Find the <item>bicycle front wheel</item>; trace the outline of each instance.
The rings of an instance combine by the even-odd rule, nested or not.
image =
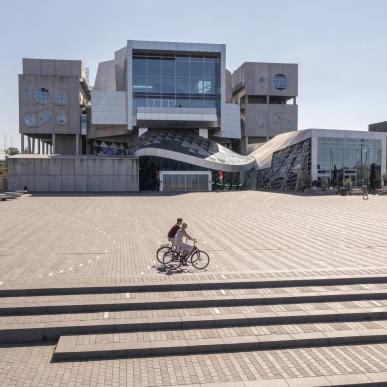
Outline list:
[[[202,270],[206,268],[209,265],[210,259],[207,253],[203,251],[197,251],[192,254],[191,262],[194,268],[195,267],[197,269]]]
[[[169,270],[174,270],[178,269],[181,265],[181,261],[180,257],[178,253],[171,250],[169,251],[168,251],[164,254],[163,261],[164,266]]]

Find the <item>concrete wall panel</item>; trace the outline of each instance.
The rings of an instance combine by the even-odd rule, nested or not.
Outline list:
[[[127,171],[127,167],[128,163],[130,164],[132,160],[128,161],[130,162],[125,162],[125,160],[119,159],[117,159],[113,160],[114,164],[113,170],[114,168],[114,175],[126,175]]]
[[[21,182],[22,178],[19,176],[12,175],[14,176],[8,176],[8,190],[13,191],[21,190],[23,189],[22,180]]]
[[[88,173],[88,160],[86,159],[80,158],[82,159],[75,159],[74,161],[74,165],[75,175],[82,176],[86,176]]]
[[[87,162],[87,175],[89,176],[93,175],[97,175],[98,173],[98,168],[97,161],[94,157],[93,159],[88,159]]]
[[[127,178],[127,183],[126,190],[129,191],[138,191],[139,184],[138,183],[138,176],[132,175],[128,175]]]
[[[114,185],[113,190],[116,192],[125,192],[126,190],[126,183],[127,179],[126,175],[114,175],[114,179],[113,183]]]
[[[100,190],[103,192],[112,192],[114,191],[114,187],[113,180],[114,176],[112,175],[101,175],[100,178]]]
[[[48,160],[48,166],[49,164],[48,170],[48,174],[51,176],[59,176],[62,174],[61,163],[61,159],[51,158],[49,159]]]
[[[75,175],[74,180],[74,191],[77,192],[86,192],[87,190],[87,183],[88,179],[86,175]]]
[[[61,178],[61,191],[68,192],[74,192],[75,182],[75,180],[74,175],[62,175]]]
[[[35,178],[34,187],[34,191],[41,192],[47,192],[49,189],[49,178],[47,175],[43,176],[40,176],[36,175]]]
[[[138,159],[106,157],[106,158],[93,156],[85,157],[84,156],[76,157],[71,156],[67,157],[34,157],[16,156],[9,159],[9,189],[16,190],[21,190],[26,184],[31,192],[35,191],[46,192],[112,192],[139,191],[139,166]]]
[[[102,178],[98,175],[89,175],[87,181],[87,191],[92,192],[99,192],[101,191],[100,182],[100,178]]]
[[[114,174],[114,170],[113,168],[114,164],[114,160],[106,159],[102,160],[99,160],[99,174],[102,175],[112,175]]]
[[[72,175],[72,177],[75,173],[75,160],[73,159],[63,159],[61,160],[62,166],[62,175]]]
[[[48,174],[48,159],[35,159],[34,162],[34,174],[38,176],[47,176]]]
[[[50,175],[52,176],[48,176],[48,191],[51,192],[61,192],[61,176]]]

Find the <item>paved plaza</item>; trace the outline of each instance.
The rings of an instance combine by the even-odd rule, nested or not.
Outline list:
[[[53,353],[58,350],[57,339],[27,344],[4,344],[0,346],[0,386],[110,386],[168,386],[173,385],[202,386],[285,386],[369,383],[387,381],[387,344],[380,341],[381,332],[387,332],[387,320],[353,321],[347,317],[351,313],[386,313],[387,298],[380,294],[387,290],[387,281],[379,283],[374,279],[387,277],[387,196],[372,196],[366,201],[360,196],[312,196],[250,191],[164,195],[95,196],[91,195],[30,195],[0,203],[0,296],[0,328],[25,325],[34,328],[48,324],[58,326],[62,324],[123,322],[130,325],[135,319],[156,320],[165,327],[175,319],[217,319],[250,314],[262,318],[294,316],[296,320],[274,325],[264,322],[251,326],[205,326],[182,330],[121,331],[70,336],[77,353],[93,345],[101,350],[107,345],[115,343],[137,349],[145,343],[173,343],[206,341],[206,345],[231,338],[247,341],[254,337],[281,340],[300,337],[318,338],[337,337],[337,332],[368,336],[372,331],[380,340],[349,345],[309,346],[297,348],[272,348],[253,350],[172,355],[107,358],[53,362]],[[166,233],[178,216],[188,223],[188,232],[199,241],[198,246],[210,254],[211,262],[207,269],[201,272],[189,266],[174,273],[164,270],[156,260],[155,250],[166,241]],[[246,281],[298,281],[316,278],[316,285],[245,289],[209,288],[164,292],[150,289],[144,292],[107,291],[96,294],[43,294],[15,296],[12,291],[27,289],[133,286],[170,285],[174,284]],[[139,310],[120,309],[104,311],[101,303],[183,301],[194,302],[194,297],[216,303],[219,298],[269,297],[272,303],[237,304],[233,306],[168,308],[147,306]],[[80,304],[79,311],[22,313],[3,311],[18,304],[35,308],[54,304],[59,301],[64,304]],[[324,278],[374,278],[373,282],[319,284]],[[321,313],[344,316],[340,321],[326,320],[308,322],[304,316]],[[356,293],[356,299],[325,300],[308,302],[301,297],[325,297],[328,293],[330,298]],[[274,297],[298,297],[298,303],[273,302]],[[365,294],[379,294],[377,298],[365,298]],[[83,310],[91,303],[96,309]]]

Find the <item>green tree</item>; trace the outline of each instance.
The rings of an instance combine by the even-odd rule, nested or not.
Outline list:
[[[19,150],[15,147],[10,147],[6,149],[5,148],[5,152],[6,156],[13,156],[19,154]]]

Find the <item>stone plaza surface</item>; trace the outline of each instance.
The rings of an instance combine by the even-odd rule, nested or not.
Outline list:
[[[90,195],[26,195],[18,199],[0,203],[0,289],[96,286],[212,281],[319,278],[341,276],[387,276],[387,197],[372,195],[368,201],[358,197],[288,195],[277,193],[244,191],[165,195],[94,196]],[[0,386],[43,385],[102,385],[154,386],[184,385],[275,386],[320,385],[381,382],[387,380],[387,344],[347,345],[336,346],[185,355],[178,356],[108,359],[55,363],[51,362],[56,343],[50,342],[16,346],[4,345],[0,347]],[[39,324],[72,321],[142,318],[163,318],[252,313],[309,313],[314,310],[339,311],[358,309],[387,308],[386,299],[326,303],[159,310],[0,316],[0,325],[30,323]],[[159,341],[268,335],[309,334],[387,329],[386,322],[344,322],[269,326],[170,331],[78,336],[77,345],[155,341]],[[181,216],[188,224],[188,232],[199,241],[199,247],[208,252],[211,258],[210,266],[202,273],[189,266],[174,274],[164,271],[156,261],[155,249],[166,240],[166,233],[176,218]],[[95,302],[103,300],[118,301],[125,298],[151,300],[167,297],[219,297],[227,293],[221,290],[200,290],[177,293],[169,292],[82,294],[60,296],[63,302]],[[343,293],[386,290],[387,284],[324,286],[290,288],[293,293],[331,291]],[[228,295],[271,294],[290,292],[289,288],[279,289],[227,290]],[[44,295],[34,298],[34,302],[54,302],[56,296]],[[12,297],[2,297],[0,307],[14,303]],[[29,297],[20,297],[19,301],[28,302]]]

